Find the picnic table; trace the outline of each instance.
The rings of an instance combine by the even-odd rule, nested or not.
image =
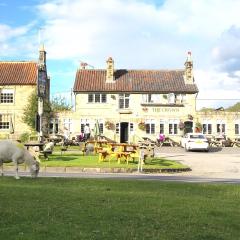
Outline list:
[[[240,147],[240,139],[238,138],[237,138],[232,142],[232,146],[235,147]]]
[[[174,147],[175,146],[179,146],[179,143],[178,143],[170,138],[168,137],[164,137],[166,138],[162,141],[159,141],[158,143],[160,147],[165,146],[169,146]]]
[[[28,142],[30,143],[25,143],[24,145],[27,149],[28,151],[30,147],[38,147],[41,152],[43,149],[44,143],[36,142]]]
[[[139,157],[138,150],[138,145],[134,144],[120,143],[107,143],[107,147],[99,149],[98,148],[99,158],[99,162],[102,162],[108,158],[110,163],[110,159],[114,157],[117,158],[118,163],[120,163],[121,159],[124,158],[128,165],[128,161],[131,159],[133,159]]]

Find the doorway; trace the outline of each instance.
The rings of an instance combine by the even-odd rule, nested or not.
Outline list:
[[[120,125],[120,143],[128,143],[129,133],[129,123],[127,122],[121,122]]]
[[[185,121],[184,124],[184,134],[188,133],[192,133],[193,131],[193,122],[191,121]]]

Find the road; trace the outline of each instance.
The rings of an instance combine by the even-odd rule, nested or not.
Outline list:
[[[236,179],[226,178],[214,178],[192,176],[181,176],[170,174],[145,174],[139,173],[135,174],[131,173],[132,174],[114,173],[57,173],[48,172],[44,173],[39,173],[39,177],[48,177],[75,178],[87,178],[104,179],[108,179],[131,180],[139,180],[162,181],[172,182],[205,183],[221,183],[236,184],[240,184],[240,178]],[[25,176],[30,177],[30,174],[27,172],[20,172],[19,176]],[[5,172],[5,176],[14,176],[14,172],[12,171],[7,171],[9,172]]]

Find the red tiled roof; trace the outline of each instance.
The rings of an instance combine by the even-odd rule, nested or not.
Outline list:
[[[96,70],[82,69],[77,71],[73,91],[76,92],[125,92],[152,92],[165,93],[169,92],[190,93],[197,93],[198,91],[196,84],[185,84],[184,79],[184,70],[120,70],[116,70],[114,74],[116,83],[106,83],[106,70]]]
[[[17,62],[0,62],[0,85],[36,85],[37,83],[37,63],[35,62],[26,62],[21,61]]]

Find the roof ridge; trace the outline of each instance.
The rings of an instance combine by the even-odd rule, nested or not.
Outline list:
[[[118,71],[122,70],[129,71],[145,71],[147,72],[152,71],[156,71],[154,72],[159,71],[157,72],[162,71],[185,71],[185,69],[116,69],[113,71]],[[107,69],[77,69],[80,71],[107,71]]]
[[[29,61],[25,60],[27,61],[23,60],[5,60],[1,61],[0,59],[0,63],[37,63],[37,61],[31,60],[33,61]]]

